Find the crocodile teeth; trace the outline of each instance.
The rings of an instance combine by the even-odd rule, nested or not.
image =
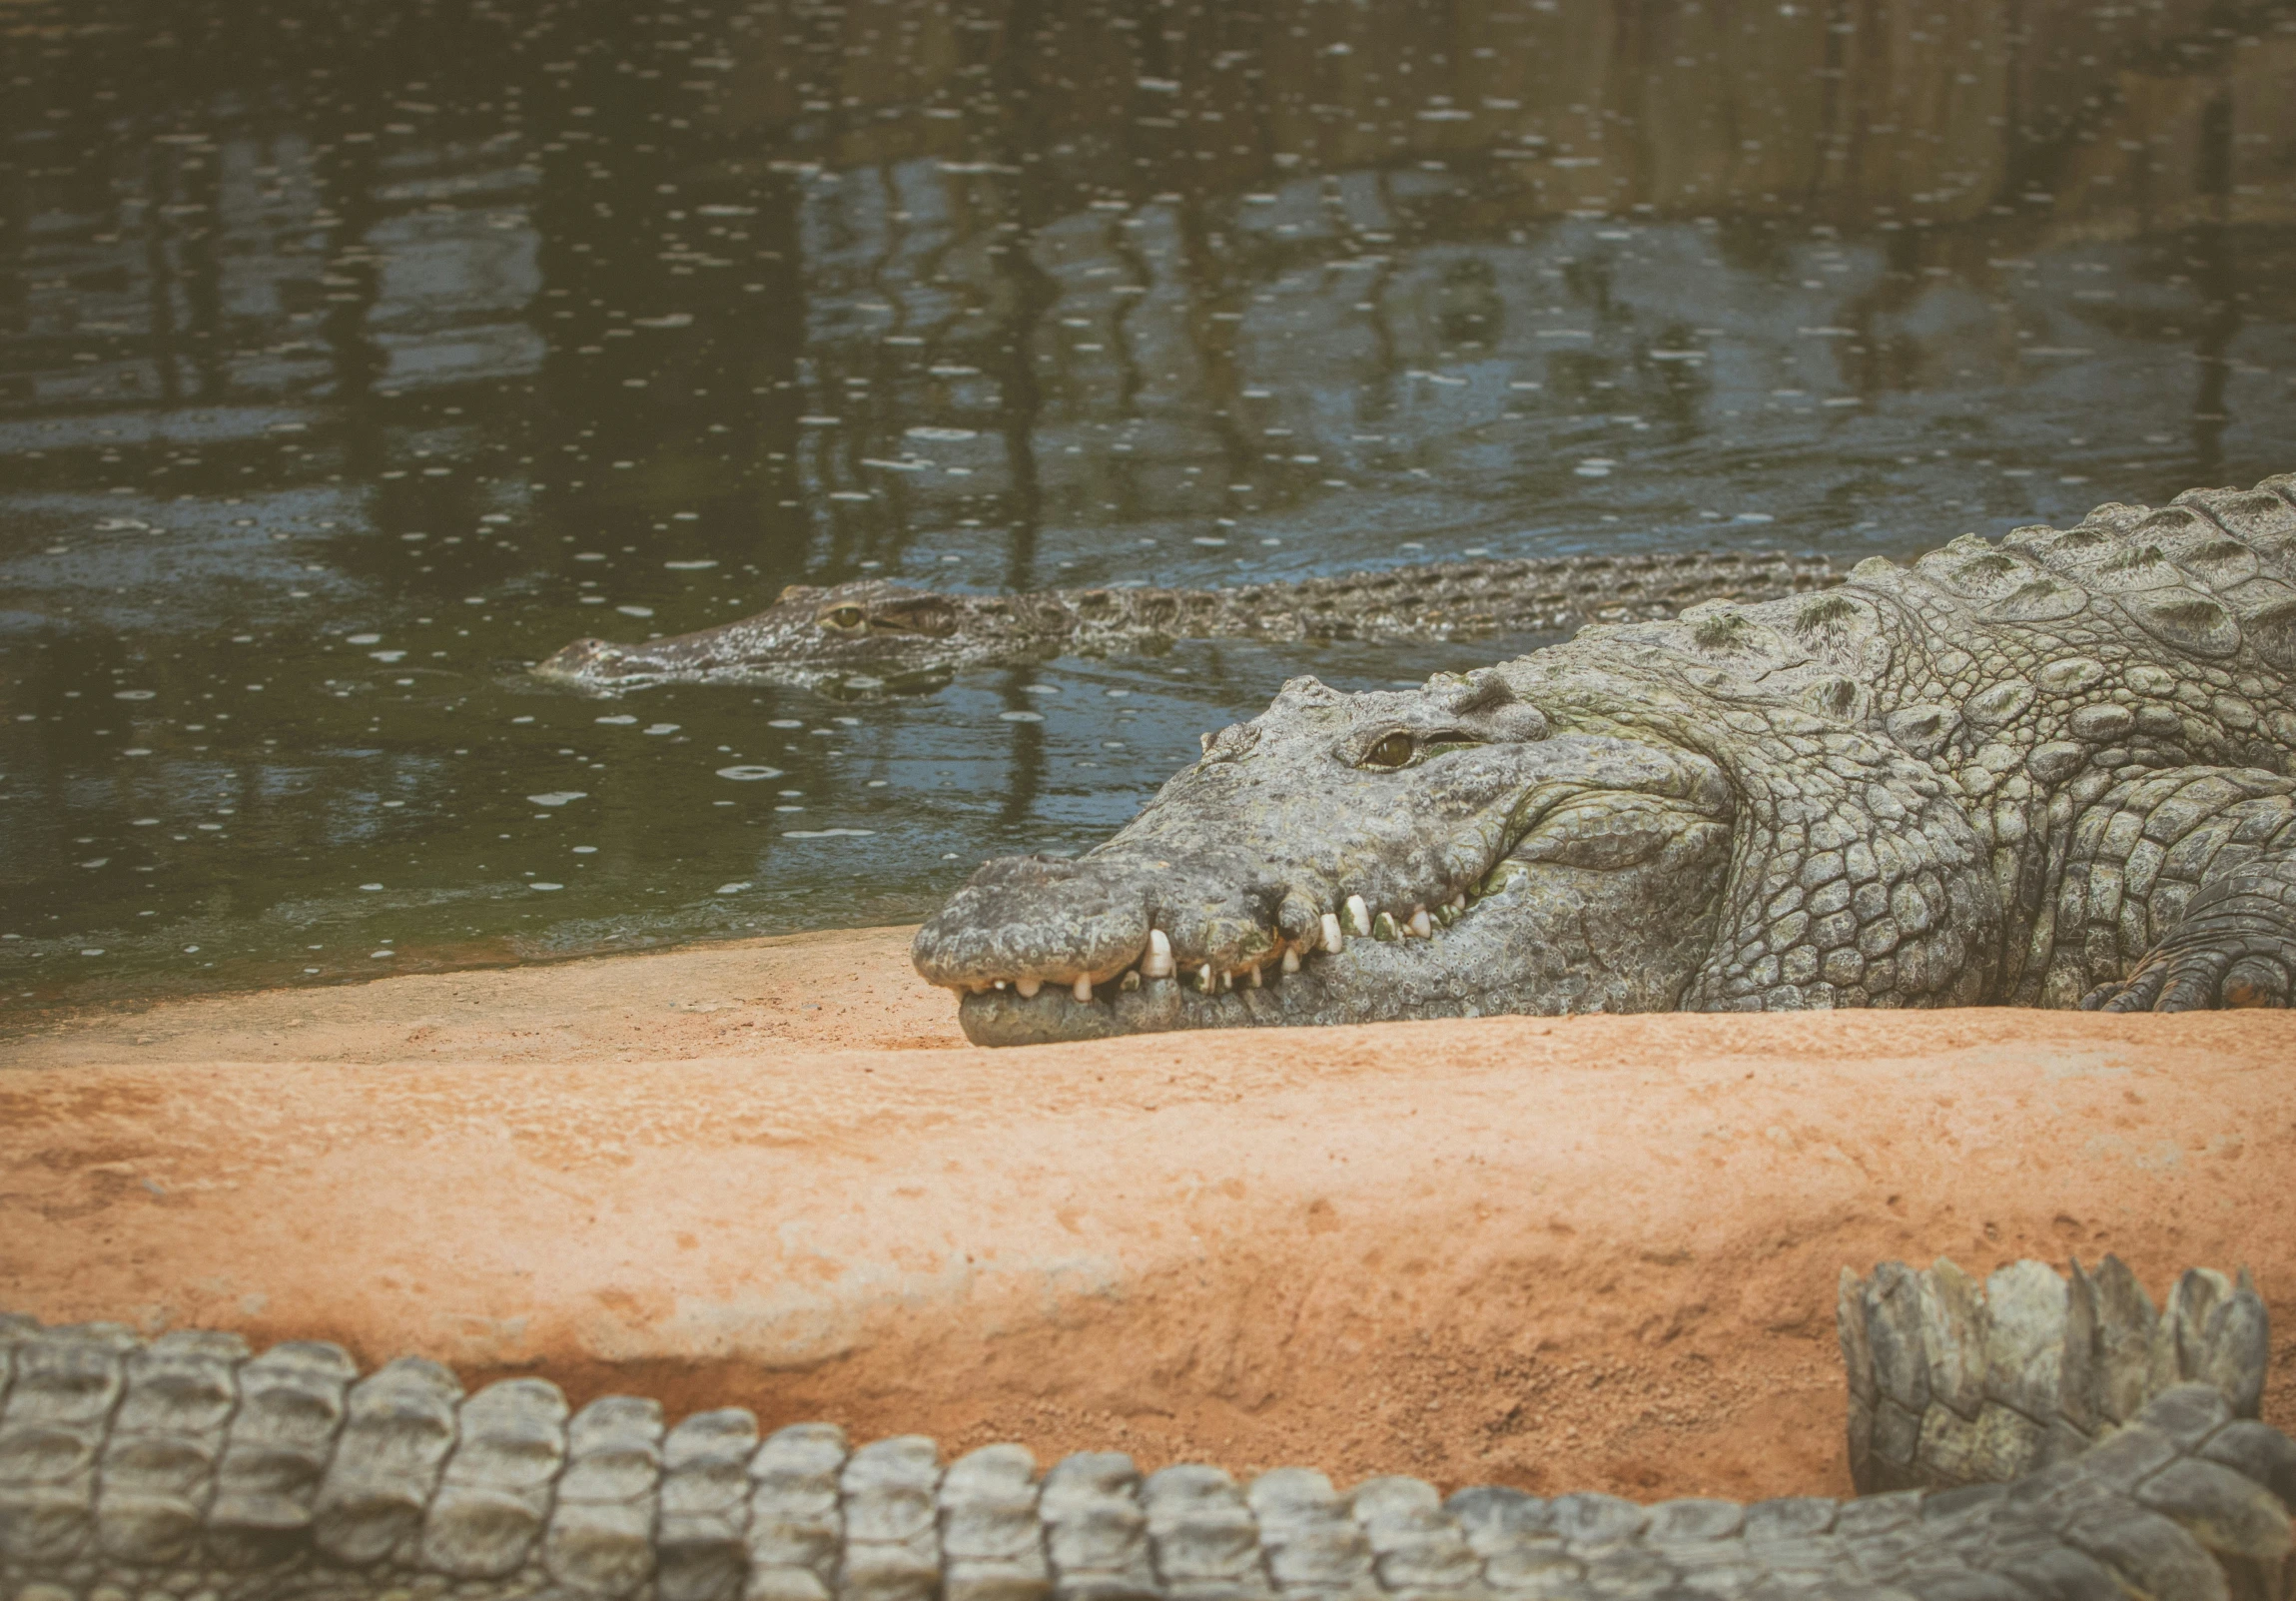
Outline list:
[[[1144,978],[1169,978],[1174,975],[1175,967],[1168,938],[1162,930],[1151,929],[1148,935],[1148,950],[1139,966]]]
[[[1023,999],[1034,999],[1041,991],[1041,981],[1034,978],[1023,978],[1014,981],[1014,987]]]
[[[1361,936],[1372,934],[1372,919],[1361,895],[1351,895],[1346,898],[1343,908],[1343,925],[1346,933]]]
[[[1119,987],[1121,991],[1128,993],[1136,992],[1142,987],[1142,974],[1137,970],[1128,970],[1122,977]]]
[[[1327,912],[1321,915],[1320,924],[1321,946],[1326,952],[1337,953],[1343,948],[1343,937],[1339,919],[1336,914]]]
[[[1255,989],[1263,987],[1260,967],[1255,965],[1244,970],[1248,986]]]
[[[1072,992],[1076,1001],[1080,1003],[1090,1003],[1093,999],[1093,983],[1089,974],[1079,975],[1075,981]]]
[[[1213,967],[1207,962],[1200,967],[1197,978],[1197,987],[1201,993],[1209,994],[1215,990],[1215,976]]]
[[[1415,908],[1408,922],[1408,930],[1413,936],[1423,939],[1431,938],[1432,930],[1428,912],[1423,906]]]
[[[1372,922],[1370,933],[1374,939],[1383,942],[1392,942],[1398,940],[1401,936],[1399,928],[1391,913],[1382,910]]]
[[[1463,912],[1466,907],[1466,897],[1463,892],[1455,895],[1448,904],[1450,909],[1455,912]]]
[[[1301,965],[1297,950],[1286,948],[1281,956],[1280,971],[1287,975],[1299,973]]]

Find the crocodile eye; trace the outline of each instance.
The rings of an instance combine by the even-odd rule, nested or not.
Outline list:
[[[1366,752],[1360,763],[1362,767],[1386,770],[1398,769],[1408,764],[1414,753],[1414,741],[1408,733],[1396,732],[1383,737]]]
[[[864,608],[858,605],[849,603],[834,607],[819,616],[816,620],[826,626],[846,631],[857,630],[866,625],[867,617]]]

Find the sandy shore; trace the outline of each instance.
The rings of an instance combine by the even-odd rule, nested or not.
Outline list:
[[[905,930],[873,930],[519,970],[166,1005],[132,1016],[84,1016],[8,1046],[0,1084],[0,1308],[343,1341],[368,1362],[419,1350],[481,1377],[540,1371],[580,1398],[614,1387],[661,1394],[677,1409],[739,1401],[770,1423],[830,1416],[862,1435],[923,1429],[953,1448],[1016,1437],[1046,1456],[1082,1446],[1129,1448],[1148,1466],[1190,1455],[1239,1469],[1302,1460],[1344,1477],[1379,1471],[1657,1496],[1845,1491],[1832,1305],[1837,1269],[1947,1253],[1976,1270],[2022,1255],[2122,1254],[2158,1295],[2183,1264],[2253,1265],[2282,1328],[2296,1327],[2296,1125],[2289,1110],[2296,1032],[2287,1013],[2120,1019],[2018,1012],[1475,1022],[1163,1037],[996,1053],[964,1046],[950,1001],[909,972]],[[2266,1416],[2296,1425],[2296,1365],[2280,1357]]]

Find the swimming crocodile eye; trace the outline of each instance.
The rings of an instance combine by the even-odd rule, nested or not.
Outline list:
[[[1386,770],[1400,769],[1410,761],[1414,752],[1414,741],[1409,733],[1397,732],[1383,737],[1366,752],[1360,763],[1362,767]]]
[[[817,621],[826,626],[847,631],[859,629],[866,625],[867,617],[865,609],[859,605],[847,603],[834,607],[818,616]]]

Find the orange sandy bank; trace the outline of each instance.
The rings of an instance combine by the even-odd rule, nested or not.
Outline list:
[[[2296,1133],[2288,1103],[2296,1033],[2286,1013],[2119,1019],[2021,1012],[1517,1020],[1159,1037],[992,1054],[963,1046],[948,999],[917,984],[898,929],[166,1006],[132,1016],[78,1018],[0,1050],[0,1305],[56,1320],[99,1317],[339,1339],[370,1362],[414,1350],[455,1362],[469,1378],[538,1370],[577,1395],[638,1388],[682,1407],[741,1402],[772,1423],[829,1416],[860,1434],[931,1431],[952,1448],[1017,1437],[1045,1456],[1090,1444],[1247,1469],[1277,1462],[1652,1495],[1847,1490],[1832,1313],[1836,1269],[1947,1253],[1976,1270],[2016,1256],[2121,1253],[2158,1294],[2178,1266],[2252,1264],[2283,1327],[2296,1326]],[[2296,1425],[2296,1377],[2283,1357],[2265,1415]]]

